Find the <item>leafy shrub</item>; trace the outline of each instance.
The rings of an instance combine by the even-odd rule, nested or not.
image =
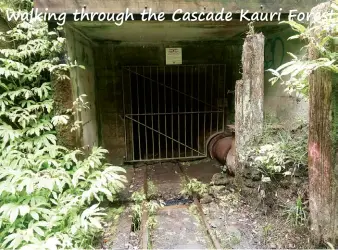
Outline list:
[[[55,126],[67,123],[69,117],[65,115],[61,117],[53,117],[53,109],[52,88],[50,80],[52,74],[58,79],[67,77],[59,73],[69,70],[70,65],[60,63],[59,55],[64,49],[64,39],[58,36],[58,32],[48,32],[46,23],[36,20],[30,22],[20,22],[17,26],[5,33],[0,34],[1,40],[10,44],[11,48],[0,50],[0,189],[0,247],[8,249],[29,249],[90,248],[94,238],[102,228],[101,222],[104,214],[100,204],[105,198],[114,202],[116,194],[124,187],[125,178],[124,169],[110,165],[104,162],[107,151],[101,148],[94,148],[87,158],[80,149],[72,151],[57,144],[57,139],[55,135]]]
[[[268,125],[261,139],[256,145],[252,145],[247,152],[247,161],[250,166],[258,168],[263,173],[262,182],[268,182],[272,179],[277,179],[281,176],[286,175],[291,175],[295,170],[305,168],[307,165],[307,124],[302,124],[298,130],[294,132],[282,129],[272,130]]]

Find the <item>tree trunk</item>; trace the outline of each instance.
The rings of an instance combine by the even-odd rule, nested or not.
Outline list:
[[[335,176],[334,177],[334,185],[333,196],[335,200],[334,202],[335,220],[334,231],[335,229],[335,243],[337,243],[338,235],[338,180],[338,73],[337,73],[333,75],[332,92],[332,115],[333,121],[332,134],[333,146],[332,150],[333,156],[333,164]],[[334,50],[337,54],[338,52],[338,38],[336,38],[334,44]]]
[[[309,139],[308,143],[309,161],[309,200],[311,224],[311,230],[313,243],[317,244],[328,242],[335,244],[335,232],[336,204],[335,179],[334,170],[337,169],[337,140],[337,127],[333,126],[335,119],[337,123],[337,116],[334,120],[334,110],[337,110],[337,104],[332,101],[338,98],[333,94],[338,83],[333,83],[332,72],[321,69],[314,72],[309,79]],[[312,9],[311,13],[323,13],[329,10],[329,4],[325,3],[318,6]],[[309,46],[309,59],[312,60],[320,57],[319,52],[313,46]]]
[[[242,79],[236,82],[235,93],[235,97],[236,101],[235,106],[235,114],[236,162],[237,170],[236,176],[238,177],[243,169],[247,144],[257,136],[262,134],[263,130],[263,121],[264,117],[263,113],[264,91],[264,37],[262,33],[247,36],[244,42],[242,56]]]

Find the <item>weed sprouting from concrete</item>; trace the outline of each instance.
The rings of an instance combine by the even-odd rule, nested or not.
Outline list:
[[[146,196],[143,191],[139,192],[135,192],[133,193],[131,198],[134,202],[134,204],[131,209],[132,209],[132,229],[134,232],[140,230],[141,222],[142,215],[143,213],[142,209],[143,203],[146,199]]]
[[[249,31],[248,29],[247,36],[249,36],[256,34],[255,33],[253,22],[250,22],[248,25]]]
[[[190,179],[188,183],[183,184],[183,187],[181,193],[183,195],[193,196],[195,195],[199,198],[203,196],[204,194],[208,193],[209,189],[207,184],[201,182],[196,179]]]
[[[148,181],[147,184],[147,197],[148,199],[152,199],[156,198],[158,192],[157,188],[154,183],[153,181]]]

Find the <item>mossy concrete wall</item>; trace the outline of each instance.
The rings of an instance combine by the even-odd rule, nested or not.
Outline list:
[[[0,19],[0,32],[7,32],[9,29],[9,27],[6,21],[1,16]],[[10,43],[9,45],[8,43],[1,40],[0,43],[0,47],[1,49],[5,48],[9,48],[10,47]]]
[[[77,133],[80,140],[80,145],[90,148],[98,145],[98,132],[96,118],[96,105],[95,82],[95,71],[93,51],[91,43],[85,39],[82,35],[67,27],[66,31],[66,35],[69,60],[85,67],[84,69],[78,67],[71,69],[70,76],[71,74],[73,93],[73,101],[81,95],[85,94],[87,96],[83,99],[88,103],[89,109],[85,110],[82,109],[78,114],[77,120],[82,121],[82,128]]]
[[[265,72],[265,91],[264,104],[265,114],[271,119],[289,128],[296,126],[299,120],[308,121],[308,100],[296,98],[294,94],[290,96],[285,90],[286,86],[281,85],[279,82],[272,86],[269,80],[273,75],[269,72]],[[285,31],[270,35],[266,32],[265,51],[265,70],[270,69],[276,69],[283,64],[291,60],[293,58],[287,53],[290,52],[298,56],[304,53],[304,51],[300,51],[303,45],[297,40],[289,40],[287,39],[295,33],[290,29],[285,30]]]

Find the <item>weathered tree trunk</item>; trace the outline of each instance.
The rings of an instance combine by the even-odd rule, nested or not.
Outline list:
[[[244,42],[242,56],[242,79],[236,82],[235,93],[235,109],[236,157],[237,172],[236,176],[240,176],[240,174],[243,169],[244,157],[246,149],[247,143],[263,132],[263,123],[264,117],[263,112],[264,90],[264,35],[261,33],[247,36]]]
[[[309,161],[309,200],[311,223],[311,230],[313,243],[318,244],[328,242],[335,244],[336,232],[336,217],[337,213],[336,206],[336,197],[335,168],[337,171],[337,125],[333,126],[337,119],[337,104],[333,101],[338,99],[334,94],[334,90],[336,94],[337,83],[333,83],[332,72],[321,69],[314,72],[309,79],[309,139],[308,143]],[[329,3],[324,3],[313,8],[311,12],[315,14],[327,12],[329,9]],[[313,46],[309,46],[309,60],[321,57],[319,53]]]
[[[335,229],[335,244],[337,244],[338,234],[338,73],[337,73],[333,75],[332,90],[332,115],[333,121],[332,126],[333,124],[331,136],[332,134],[333,146],[332,150],[333,155],[334,177],[334,185],[333,196],[335,200],[334,202],[335,220],[334,231]],[[336,38],[334,44],[334,51],[338,53],[338,38]]]

